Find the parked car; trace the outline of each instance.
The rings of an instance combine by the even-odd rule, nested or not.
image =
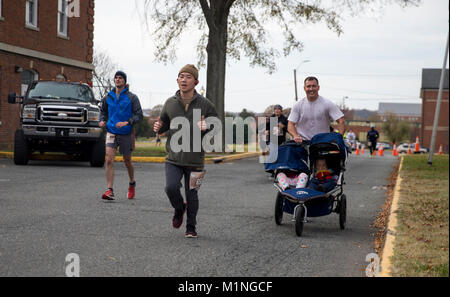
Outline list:
[[[397,148],[397,152],[400,153],[406,153],[408,152],[408,148],[409,144],[407,143],[401,143]],[[430,149],[426,148],[419,146],[419,153],[421,153],[426,154],[429,150]],[[415,148],[415,143],[410,143],[411,153],[416,153],[414,152]]]
[[[379,149],[381,145],[383,145],[383,149],[386,150],[387,150],[391,149],[391,145],[389,143],[383,142],[378,142],[376,147],[377,151]]]

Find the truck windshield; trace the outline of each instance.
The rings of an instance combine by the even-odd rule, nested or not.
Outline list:
[[[76,84],[67,83],[49,82],[37,82],[31,86],[27,97],[30,98],[39,99],[66,100],[70,100],[86,102],[93,102],[94,98],[91,90],[88,86]]]

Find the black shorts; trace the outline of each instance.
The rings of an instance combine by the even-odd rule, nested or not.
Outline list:
[[[117,134],[113,134],[108,132],[106,136],[106,147],[110,147],[116,149],[119,147],[119,152],[123,155],[128,156],[126,155],[131,155],[134,149],[134,139],[132,134],[123,135]]]

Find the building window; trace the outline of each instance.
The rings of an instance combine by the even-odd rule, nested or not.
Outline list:
[[[28,87],[33,81],[38,80],[39,77],[37,73],[31,70],[23,70],[22,74],[21,93],[22,97],[26,92]]]
[[[63,35],[61,36],[67,37],[67,26],[68,22],[67,11],[67,0],[58,0],[58,35]]]
[[[37,16],[38,4],[38,0],[26,0],[26,25],[34,27],[37,27]]]

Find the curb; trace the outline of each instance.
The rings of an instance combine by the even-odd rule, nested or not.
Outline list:
[[[401,156],[400,164],[398,172],[397,180],[395,186],[393,200],[391,206],[386,233],[385,241],[381,256],[380,267],[380,272],[378,277],[392,277],[392,265],[391,258],[394,253],[394,244],[396,232],[396,229],[398,225],[397,217],[398,203],[400,195],[400,189],[402,180],[400,174],[402,168],[403,162],[403,156]]]
[[[238,160],[247,158],[256,157],[261,154],[257,152],[252,152],[250,153],[245,153],[235,154],[230,156],[218,157],[207,159],[205,159],[205,164],[211,164],[224,163],[230,161]],[[164,163],[166,159],[165,157],[141,157],[135,156],[131,158],[133,162],[150,163]],[[33,160],[70,160],[71,158],[70,156],[62,155],[37,155],[33,157]],[[13,152],[0,152],[0,158],[6,158],[13,159]],[[115,159],[116,162],[123,162],[123,156],[116,156]]]
[[[0,158],[13,158],[13,153],[11,152],[0,152]]]

